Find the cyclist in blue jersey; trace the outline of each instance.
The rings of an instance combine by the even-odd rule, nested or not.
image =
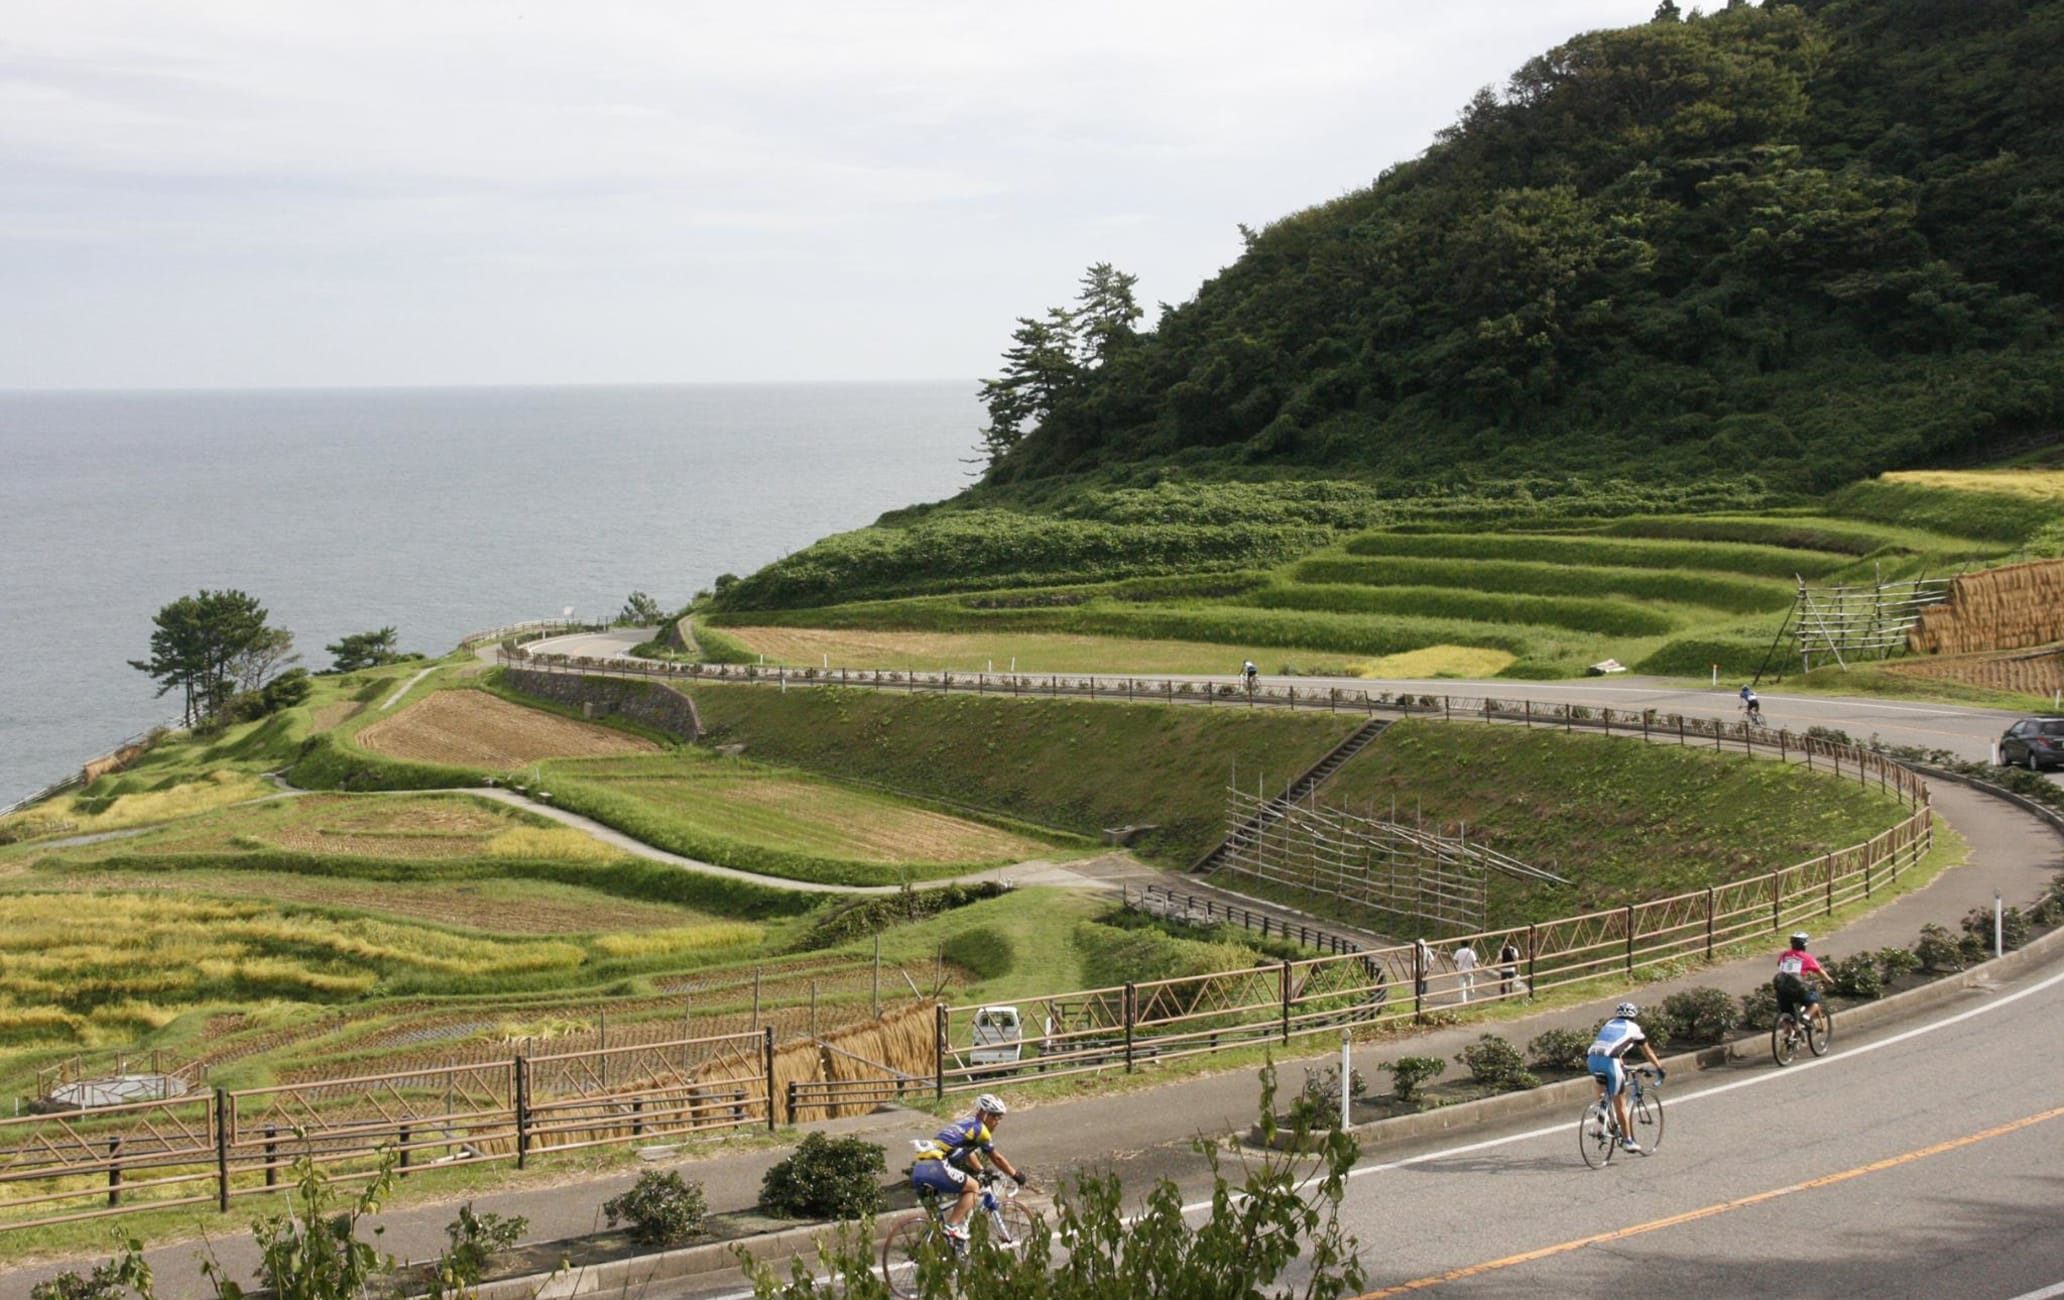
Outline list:
[[[1641,1148],[1633,1136],[1628,1110],[1625,1073],[1621,1058],[1637,1046],[1656,1070],[1659,1083],[1665,1075],[1660,1063],[1638,1023],[1639,1008],[1631,1002],[1623,1002],[1615,1009],[1614,1016],[1601,1026],[1587,1053],[1587,1067],[1599,1086],[1599,1097],[1610,1097],[1619,1126],[1622,1149],[1638,1153]]]
[[[991,1093],[978,1096],[974,1115],[950,1124],[930,1140],[916,1143],[918,1155],[912,1170],[913,1187],[928,1188],[957,1198],[943,1218],[948,1235],[963,1241],[968,1237],[968,1217],[976,1203],[980,1185],[970,1174],[981,1171],[983,1155],[993,1160],[999,1169],[1023,1187],[1027,1179],[993,1145],[994,1132],[1007,1111],[1006,1103]]]

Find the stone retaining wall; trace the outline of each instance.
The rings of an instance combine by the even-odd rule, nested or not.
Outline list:
[[[591,717],[620,716],[687,742],[698,739],[703,731],[694,701],[663,683],[607,677],[540,672],[510,666],[504,670],[504,681],[515,690],[577,709]]]

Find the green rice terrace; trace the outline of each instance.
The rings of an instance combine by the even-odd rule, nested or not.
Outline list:
[[[722,590],[696,607],[698,635],[707,656],[736,662],[999,671],[1225,672],[1252,656],[1273,674],[1564,677],[1610,657],[1638,672],[1670,676],[1745,675],[1797,666],[1777,640],[1801,581],[1819,588],[1937,577],[2055,550],[2064,539],[2064,505],[2024,490],[2011,471],[1919,483],[1894,474],[1815,501],[1787,500],[1745,485],[1644,493],[1622,485],[1523,483],[1395,500],[1355,483],[1196,484],[1080,491],[1045,517],[969,503],[887,518],[875,527],[827,539]],[[1189,530],[1193,545],[1178,553],[1133,538],[1162,526]],[[1002,518],[1016,547],[1005,554],[969,536]],[[826,593],[878,593],[880,598],[823,603],[811,598]],[[928,563],[942,553],[966,564]]]
[[[392,674],[332,683],[294,715],[207,740],[168,737],[133,767],[69,799],[0,822],[0,911],[11,938],[0,958],[0,1076],[19,1091],[79,1050],[148,1046],[242,1084],[508,1055],[514,1043],[592,1046],[777,1025],[784,1033],[866,1020],[878,1004],[941,992],[962,1000],[1097,983],[1116,967],[1195,971],[1236,940],[1118,943],[1102,930],[1110,905],[1084,893],[1046,889],[954,895],[946,912],[893,895],[866,905],[706,876],[627,855],[533,811],[461,792],[277,793],[250,775],[312,746],[319,714],[333,720],[323,739],[368,769],[420,776],[420,766],[358,746],[335,724],[337,697],[391,691]],[[715,757],[708,744],[606,757],[531,760],[555,800],[741,869],[834,860],[913,880],[1002,862],[1075,857],[1100,825],[1156,822],[1136,850],[1148,862],[1179,869],[1224,833],[1230,780],[1285,778],[1315,762],[1358,724],[1325,714],[708,685],[692,688],[715,744],[744,744],[757,761]],[[1468,724],[1401,723],[1333,778],[1329,802],[1397,807],[1562,873],[1572,884],[1495,900],[1502,920],[1544,917],[1757,873],[1876,833],[1902,813],[1894,797],[1736,755]],[[419,707],[446,727],[465,715],[509,745],[511,721],[587,728],[579,746],[607,745],[612,730],[475,690],[453,663],[386,718],[401,731]],[[875,785],[844,785],[857,760]]]

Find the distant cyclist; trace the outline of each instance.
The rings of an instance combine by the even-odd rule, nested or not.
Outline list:
[[[1242,675],[1247,689],[1250,693],[1255,689],[1258,677],[1258,669],[1254,661],[1248,660],[1243,663]]]
[[[1637,1046],[1655,1069],[1659,1082],[1666,1074],[1636,1019],[1640,1013],[1637,1005],[1626,1001],[1617,1006],[1613,1017],[1601,1026],[1587,1054],[1587,1067],[1599,1086],[1599,1097],[1610,1097],[1618,1121],[1622,1149],[1638,1153],[1641,1149],[1633,1135],[1628,1108],[1625,1073],[1621,1058]]]
[[[1825,970],[1807,950],[1809,935],[1803,932],[1795,932],[1789,938],[1789,946],[1779,954],[1773,985],[1780,1015],[1792,1015],[1803,1028],[1813,1016],[1820,1014],[1821,996],[1817,985],[1807,983],[1807,977],[1825,978]]]
[[[1760,711],[1760,698],[1750,685],[1746,684],[1740,690],[1740,699],[1750,721],[1759,725],[1764,722]]]
[[[950,1124],[929,1141],[917,1143],[918,1155],[911,1174],[914,1188],[928,1188],[957,1198],[944,1217],[945,1232],[957,1240],[968,1239],[968,1217],[976,1202],[980,1185],[970,1174],[981,1171],[983,1155],[992,1159],[1000,1170],[1022,1186],[1027,1178],[993,1147],[994,1132],[1007,1111],[1006,1103],[991,1093],[978,1096],[974,1115]]]

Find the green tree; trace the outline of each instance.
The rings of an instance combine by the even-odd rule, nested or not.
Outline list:
[[[336,642],[325,645],[325,650],[334,657],[333,671],[341,673],[395,662],[404,657],[397,650],[397,630],[391,625],[376,630],[347,635]]]
[[[665,615],[656,601],[642,590],[633,590],[615,621],[621,626],[652,626],[665,621]]]
[[[1109,262],[1098,262],[1083,274],[1073,319],[1077,325],[1082,364],[1092,367],[1102,367],[1110,362],[1135,340],[1134,323],[1144,315],[1132,292],[1139,277],[1117,271]]]
[[[282,671],[299,662],[301,656],[293,651],[294,635],[286,629],[266,627],[250,644],[233,656],[230,665],[230,674],[239,692],[251,692],[262,689]]]
[[[129,661],[131,666],[150,675],[159,685],[158,696],[180,689],[184,700],[184,720],[188,726],[199,726],[215,716],[235,693],[234,664],[275,633],[266,626],[267,612],[254,597],[234,589],[214,591],[204,589],[195,595],[181,598],[162,607],[154,617],[150,659]]]
[[[983,453],[992,466],[1045,420],[1065,394],[1080,381],[1081,370],[1076,358],[1077,335],[1074,315],[1065,308],[1051,308],[1044,319],[1019,317],[999,378],[983,381],[980,395],[991,421],[981,432]]]

